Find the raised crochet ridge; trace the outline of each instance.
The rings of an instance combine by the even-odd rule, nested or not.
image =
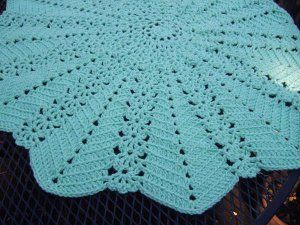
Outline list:
[[[12,132],[17,144],[29,149],[31,165],[36,179],[44,190],[62,196],[75,197],[93,194],[107,188],[123,193],[138,191],[163,204],[185,213],[198,214],[209,208],[233,188],[240,177],[254,177],[261,169],[268,170],[294,169],[300,167],[300,100],[299,96],[300,84],[299,32],[289,15],[270,0],[104,0],[100,1],[54,0],[8,0],[7,10],[0,18],[0,130]]]

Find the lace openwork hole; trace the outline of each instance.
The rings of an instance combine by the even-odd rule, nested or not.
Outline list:
[[[117,155],[121,153],[120,148],[119,150],[119,146],[115,146],[113,149],[114,154]]]
[[[110,176],[118,172],[117,171],[112,165],[107,171],[108,171],[108,175]]]
[[[217,142],[216,141],[215,146],[219,149],[223,149],[224,147],[224,145]]]
[[[197,198],[193,195],[190,195],[189,198],[191,201],[195,201],[196,199]]]

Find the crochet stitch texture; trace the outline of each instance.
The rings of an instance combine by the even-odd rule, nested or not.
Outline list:
[[[107,188],[123,193],[138,191],[163,204],[185,213],[196,214],[205,211],[231,190],[240,177],[255,177],[260,170],[296,169],[300,167],[300,101],[299,97],[300,83],[299,32],[289,15],[270,0],[114,0],[88,1],[66,0],[9,0],[7,10],[0,18],[0,130],[12,132],[17,144],[29,149],[30,161],[36,180],[45,191],[62,196],[75,197],[93,194]]]

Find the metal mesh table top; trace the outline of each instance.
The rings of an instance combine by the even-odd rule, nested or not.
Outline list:
[[[46,193],[39,187],[34,178],[29,163],[28,151],[15,145],[12,136],[9,134],[0,132],[0,224],[10,225],[11,224],[15,225],[31,224],[35,225],[66,224],[95,224],[99,225],[126,224],[162,224],[167,225],[176,224],[180,225],[191,224],[199,225],[222,224],[249,224],[254,223],[255,219],[262,213],[268,204],[274,197],[287,180],[288,172],[274,172],[270,173],[262,172],[254,179],[244,179],[239,182],[231,192],[212,208],[201,215],[190,215],[182,214],[160,204],[138,193],[121,194],[107,190],[91,196],[76,198],[63,198]]]
[[[109,225],[124,224],[129,225],[146,224],[171,225],[175,224],[182,225],[192,224],[196,225],[233,225],[262,224],[270,218],[288,194],[299,176],[300,170],[291,172],[283,171],[267,173],[263,171],[253,179],[241,179],[239,183],[218,203],[213,207],[201,215],[190,215],[182,214],[160,204],[144,196],[138,192],[136,193],[121,194],[107,190],[91,196],[76,198],[64,198],[52,195],[43,191],[36,182],[29,164],[29,160],[28,151],[15,145],[11,134],[0,132],[0,225],[39,225],[68,224],[73,225],[86,224]],[[5,0],[0,0],[0,15],[5,6]]]

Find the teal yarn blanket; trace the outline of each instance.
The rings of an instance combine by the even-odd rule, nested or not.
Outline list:
[[[199,214],[212,206],[231,190],[240,178],[253,178],[261,170],[295,169],[300,167],[300,52],[300,35],[290,16],[270,0],[106,0],[90,1],[68,0],[8,0],[7,10],[0,17],[0,130],[12,133],[17,144],[29,150],[31,166],[38,184],[46,191],[60,196],[75,197],[89,195],[108,189],[123,193],[139,191],[152,199],[184,213]]]

